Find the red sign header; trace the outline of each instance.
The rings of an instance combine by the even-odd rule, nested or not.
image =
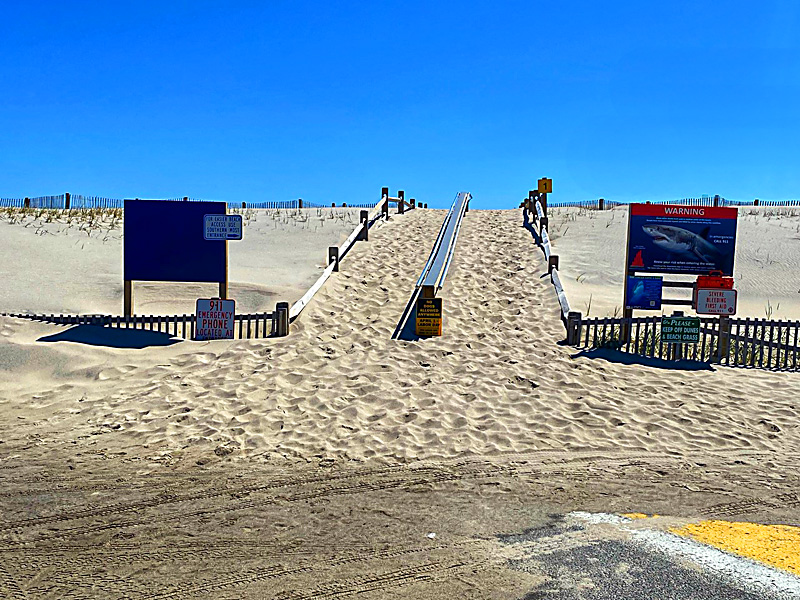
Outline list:
[[[737,219],[737,209],[730,207],[713,207],[651,204],[631,204],[630,208],[632,216],[660,216],[678,218],[733,219]]]

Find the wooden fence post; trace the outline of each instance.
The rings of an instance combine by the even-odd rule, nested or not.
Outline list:
[[[328,265],[332,262],[334,263],[334,267],[333,272],[339,272],[339,250],[337,246],[332,246],[328,248]]]
[[[185,202],[188,201],[188,197],[183,197],[183,201]]]
[[[416,207],[416,202],[415,198],[411,198],[410,201],[410,209],[415,209]]]
[[[360,221],[363,225],[360,236],[359,235],[359,240],[364,241],[368,241],[369,223],[369,212],[366,210],[360,210]]]
[[[30,208],[30,198],[26,197],[24,199],[24,208]]]
[[[723,358],[728,358],[730,347],[730,336],[731,322],[730,317],[723,315],[719,316],[719,329],[718,352],[718,360],[721,364]]]
[[[548,260],[548,274],[551,275],[553,270],[558,270],[559,266],[559,259],[558,255],[551,254]]]
[[[405,206],[404,191],[399,189],[398,194],[398,214],[404,214],[405,210]]]
[[[129,317],[133,315],[133,280],[124,280],[124,299],[123,312],[124,316]]]
[[[575,346],[579,344],[578,333],[578,327],[581,320],[581,313],[576,311],[570,311],[567,316],[567,344],[571,346]]]
[[[713,201],[713,205],[714,207],[718,207],[719,205],[720,196],[719,195],[715,195]]]
[[[277,303],[274,315],[274,323],[275,335],[278,337],[288,336],[289,332],[289,306],[288,302],[280,302]]]
[[[71,203],[71,195],[69,192],[65,193],[65,209],[70,209]]]
[[[542,206],[544,216],[546,219],[548,215],[547,200],[547,193],[543,193],[539,195],[539,199]]]
[[[246,208],[246,202],[242,202],[241,204],[241,208],[244,209]]]
[[[298,208],[301,209],[303,208],[303,202],[302,198],[299,198],[298,201]]]
[[[546,215],[540,219],[540,231],[547,228],[549,223],[548,217]]]
[[[602,211],[603,210],[605,209],[605,203],[604,198],[600,198],[598,202],[598,209]]]
[[[759,199],[755,198],[757,199],[754,199],[754,204],[752,205],[756,206],[759,206]]]

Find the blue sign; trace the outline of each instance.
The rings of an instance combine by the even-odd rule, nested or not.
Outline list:
[[[663,281],[661,277],[649,276],[629,276],[627,283],[627,304],[626,308],[634,309],[653,310],[660,310],[662,299],[662,287]]]
[[[680,206],[641,204],[632,204],[630,208],[630,220],[628,256],[628,271],[664,273],[677,273],[699,275],[719,271],[726,276],[733,276],[737,222],[737,208]]]
[[[156,201],[152,200],[124,200],[123,248],[124,280],[153,281],[226,282],[226,244],[204,239],[204,216],[212,214],[225,215],[227,207],[225,202]]]
[[[204,230],[203,235],[205,240],[242,240],[242,215],[212,215],[208,214],[204,216]]]

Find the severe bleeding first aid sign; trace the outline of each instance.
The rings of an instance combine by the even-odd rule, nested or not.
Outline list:
[[[737,291],[733,289],[698,289],[696,292],[696,313],[701,314],[724,315],[734,315],[736,311],[737,295]]]
[[[209,299],[198,299],[196,303],[196,315],[195,340],[233,339],[234,335],[235,300]]]

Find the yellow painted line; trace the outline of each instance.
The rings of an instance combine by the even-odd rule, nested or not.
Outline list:
[[[722,550],[755,560],[768,565],[788,571],[796,575],[800,575],[800,527],[781,525],[764,525],[749,523],[709,520],[672,529],[671,532],[715,547]]]

